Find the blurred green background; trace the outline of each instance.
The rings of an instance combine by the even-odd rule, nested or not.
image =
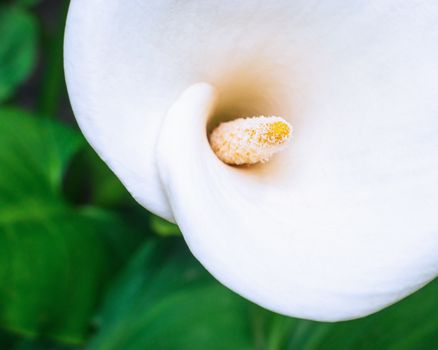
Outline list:
[[[63,33],[68,5],[66,0],[0,0],[0,349],[26,350],[43,349],[137,350],[148,349],[335,349],[438,349],[438,281],[434,282],[415,294],[392,307],[364,319],[330,324],[288,318],[268,312],[244,300],[219,284],[194,260],[181,238],[178,228],[151,215],[137,205],[85,141],[75,123],[69,104],[64,80],[62,56]]]

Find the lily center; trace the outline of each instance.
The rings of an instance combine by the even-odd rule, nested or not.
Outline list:
[[[292,132],[292,127],[287,121],[280,117],[272,116],[266,117],[262,115],[257,117],[239,118],[228,122],[224,122],[218,125],[211,133],[209,138],[211,147],[219,159],[225,163],[231,165],[250,165],[258,163],[264,163],[268,161],[277,153],[283,150],[290,139]]]

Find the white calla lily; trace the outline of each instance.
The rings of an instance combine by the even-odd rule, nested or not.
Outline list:
[[[68,87],[77,120],[88,140],[140,203],[149,210],[179,225],[192,252],[217,279],[241,295],[267,308],[284,314],[311,319],[333,321],[364,316],[399,300],[434,278],[438,272],[438,23],[438,2],[431,0],[335,1],[279,0],[271,1],[73,0],[69,12],[65,46],[65,65]],[[220,162],[209,145],[207,131],[215,121],[255,115],[277,115],[285,118],[295,129],[289,146],[267,163],[249,167],[233,167]]]

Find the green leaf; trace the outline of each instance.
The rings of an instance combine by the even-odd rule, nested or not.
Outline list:
[[[167,221],[159,217],[155,216],[151,216],[151,221],[152,231],[160,236],[180,236],[181,232],[178,226]]]
[[[0,322],[5,328],[30,336],[43,335],[52,335],[56,338],[68,342],[80,342],[88,330],[90,316],[93,312],[99,293],[109,272],[108,268],[115,267],[109,254],[110,248],[106,246],[104,233],[111,228],[110,224],[85,213],[76,213],[63,207],[52,211],[45,207],[35,218],[25,214],[20,219],[2,220],[0,224],[1,285]]]
[[[62,179],[69,159],[84,143],[80,135],[64,126],[43,118],[33,118],[26,113],[9,109],[0,111],[0,219],[0,326],[30,337],[45,336],[71,343],[81,343],[90,330],[90,320],[106,282],[112,271],[118,267],[137,241],[119,217],[95,208],[73,208],[63,200],[61,190]]]
[[[32,71],[35,65],[37,49],[37,24],[35,18],[27,11],[14,6],[0,5],[0,99],[0,103],[10,96],[18,85],[26,79]]]
[[[34,202],[43,201],[46,205],[52,201],[58,203],[62,177],[67,163],[73,154],[84,144],[80,135],[61,125],[44,118],[33,118],[27,113],[19,110],[2,108],[0,112],[0,161],[1,170],[0,175],[0,207],[8,206],[9,210],[2,210],[1,215],[10,215],[18,204],[21,211],[24,203],[30,202],[30,207]]]
[[[208,350],[221,349],[253,349],[252,337],[249,319],[250,304],[212,279],[188,252],[180,238],[158,242],[149,242],[138,253],[127,268],[115,282],[106,298],[100,316],[101,330],[91,342],[89,349],[103,350],[172,349]]]

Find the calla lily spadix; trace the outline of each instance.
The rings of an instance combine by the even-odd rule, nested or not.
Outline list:
[[[310,319],[334,321],[364,316],[390,305],[431,281],[438,272],[438,2],[431,0],[328,1],[280,0],[271,1],[72,0],[69,14],[65,45],[65,69],[72,105],[79,124],[88,140],[140,204],[152,212],[178,224],[190,249],[200,262],[224,285],[261,306],[283,314]],[[250,166],[229,166],[218,158],[209,143],[212,130],[221,122],[251,116],[280,116],[294,128],[289,144],[269,161]]]

